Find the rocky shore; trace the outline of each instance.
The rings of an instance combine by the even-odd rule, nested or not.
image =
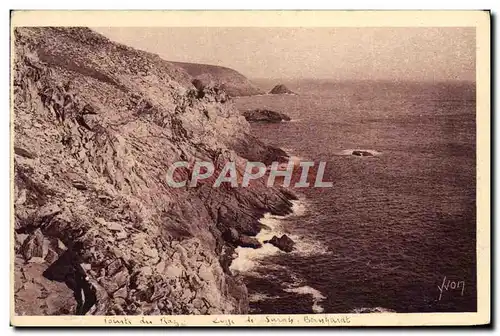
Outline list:
[[[229,159],[241,172],[247,160],[267,162],[285,160],[287,156],[282,150],[268,146],[249,134],[249,124],[234,106],[223,88],[210,85],[196,86],[188,72],[154,55],[115,43],[87,28],[15,28],[14,99],[14,238],[15,312],[19,315],[53,315],[76,314],[113,315],[148,314],[239,314],[248,312],[247,290],[242,280],[228,269],[235,246],[254,245],[252,238],[260,231],[259,218],[266,212],[278,215],[290,214],[293,194],[279,188],[269,188],[259,181],[247,188],[213,187],[209,181],[194,188],[170,188],[165,181],[166,167],[177,161],[211,161],[222,167]]]

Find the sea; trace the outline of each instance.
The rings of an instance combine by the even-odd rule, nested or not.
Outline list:
[[[403,82],[300,80],[283,83],[298,95],[265,95],[234,98],[235,105],[241,110],[263,108],[285,113],[291,117],[292,121],[272,124],[252,124],[252,132],[268,144],[281,147],[296,159],[327,162],[323,181],[332,181],[333,187],[295,189],[300,199],[294,202],[294,213],[287,216],[265,215],[260,221],[267,226],[256,237],[263,242],[275,235],[288,234],[296,243],[296,250],[286,254],[268,243],[258,249],[238,247],[230,270],[243,276],[248,287],[251,313],[261,314],[348,313],[394,312],[401,313],[434,312],[476,312],[476,102],[475,83],[463,82],[428,83]],[[352,150],[369,150],[374,156],[352,156]],[[271,88],[276,80],[257,82],[262,87]]]

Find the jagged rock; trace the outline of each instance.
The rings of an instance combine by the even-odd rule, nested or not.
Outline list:
[[[25,149],[21,147],[16,147],[15,145],[14,149],[14,153],[21,156],[31,159],[37,158],[36,157],[36,155]]]
[[[86,271],[90,271],[92,269],[92,265],[87,263],[83,263],[82,265],[81,263],[82,268]]]
[[[162,274],[165,270],[166,264],[164,260],[161,260],[156,266],[155,271],[160,274]]]
[[[59,206],[55,204],[48,204],[38,209],[37,213],[37,217],[41,219],[42,219],[53,216],[61,212],[61,210]]]
[[[128,238],[128,233],[124,231],[121,231],[116,234],[116,239],[118,240],[122,240]]]
[[[18,194],[15,201],[15,205],[18,206],[19,206],[25,203],[27,198],[26,199],[27,195],[26,189],[22,189]]]
[[[114,293],[114,292],[127,283],[129,278],[129,274],[126,268],[122,268],[120,271],[110,278],[108,278],[103,282],[103,286],[106,291],[110,294]]]
[[[89,130],[92,131],[97,130],[100,125],[99,121],[99,117],[95,115],[87,114],[85,114],[80,117],[81,119],[82,125]]]
[[[44,237],[40,229],[36,229],[24,242],[21,248],[21,253],[26,261],[27,261],[35,257],[43,258],[44,250],[43,246],[44,242]]]
[[[143,249],[143,253],[147,256],[151,258],[157,258],[158,256],[158,251],[154,248],[150,248],[146,246],[144,246]]]
[[[72,183],[73,187],[74,187],[79,190],[87,190],[87,188],[86,184],[82,181],[73,181]]]
[[[263,109],[255,109],[253,110],[249,110],[242,113],[246,120],[252,122],[266,122],[273,123],[285,121],[289,121],[292,119],[284,113],[276,112],[271,110]]]
[[[27,261],[29,262],[27,263],[36,263],[40,264],[45,263],[45,259],[41,257],[33,257]]]
[[[49,249],[45,257],[45,261],[49,264],[51,264],[57,260],[59,256],[57,252],[56,253],[53,249]]]
[[[95,289],[96,299],[96,303],[89,312],[89,314],[100,316],[98,315],[106,315],[106,312],[110,311],[110,300],[109,296],[106,291],[95,279],[89,278],[88,281],[91,286]]]
[[[108,222],[107,224],[109,229],[112,231],[123,231],[124,229],[122,225],[116,222]]]
[[[114,292],[113,297],[116,298],[121,298],[126,299],[128,294],[127,289],[127,287],[123,287]]]
[[[258,248],[260,248],[262,245],[256,238],[247,236],[245,235],[240,235],[239,239],[238,244],[239,245],[243,247]]]
[[[141,268],[140,271],[143,275],[147,277],[147,276],[151,276],[153,273],[153,272],[152,268],[148,266],[145,266]]]
[[[284,85],[282,84],[278,84],[269,91],[269,94],[296,94],[293,92]]]
[[[22,245],[26,239],[27,239],[29,235],[27,234],[15,233],[15,240],[17,244]]]
[[[114,259],[106,268],[106,274],[109,276],[113,276],[119,271],[123,264],[122,263],[121,259]]]
[[[103,226],[107,226],[107,223],[105,219],[98,217],[94,219],[96,220],[95,221],[101,225]]]
[[[293,251],[294,247],[295,244],[291,238],[290,238],[285,234],[278,238],[277,236],[273,236],[270,240],[266,241],[263,242],[265,243],[269,243],[277,247],[281,250],[286,252],[290,252]]]

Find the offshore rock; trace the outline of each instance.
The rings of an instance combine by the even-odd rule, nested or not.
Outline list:
[[[285,234],[278,238],[277,236],[273,236],[270,240],[266,241],[263,242],[265,243],[269,243],[277,247],[281,250],[286,252],[290,252],[293,251],[295,245],[294,241]]]
[[[357,156],[374,156],[373,153],[372,153],[368,151],[356,150],[355,149],[352,153],[352,155]]]
[[[284,113],[276,112],[271,110],[263,109],[255,109],[253,110],[249,110],[242,113],[246,120],[250,122],[262,122],[275,123],[285,121],[289,121],[292,119]]]
[[[291,94],[295,95],[295,93],[282,84],[278,84],[269,91],[269,94]]]

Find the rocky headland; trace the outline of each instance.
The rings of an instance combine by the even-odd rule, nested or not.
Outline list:
[[[205,64],[178,62],[170,62],[173,64],[183,69],[191,76],[202,82],[206,85],[211,84],[215,84],[221,86],[231,97],[242,96],[247,96],[263,94],[264,92],[243,75],[235,70],[225,67]]]
[[[290,214],[293,194],[277,187],[267,188],[264,181],[257,181],[248,188],[213,187],[209,180],[194,188],[170,188],[165,179],[167,168],[175,161],[212,161],[220,168],[230,159],[241,171],[247,160],[267,162],[286,159],[286,152],[264,144],[249,133],[249,124],[233,105],[226,91],[233,95],[239,92],[216,85],[195,83],[192,71],[166,61],[155,55],[115,43],[87,28],[33,28],[15,28],[13,85],[14,177],[14,270],[15,312],[19,315],[52,315],[77,314],[112,315],[147,314],[239,314],[248,312],[247,290],[241,278],[228,270],[236,246],[260,246],[253,237],[262,229],[258,219],[266,212],[278,215]],[[181,174],[186,177],[192,173],[188,169]]]

